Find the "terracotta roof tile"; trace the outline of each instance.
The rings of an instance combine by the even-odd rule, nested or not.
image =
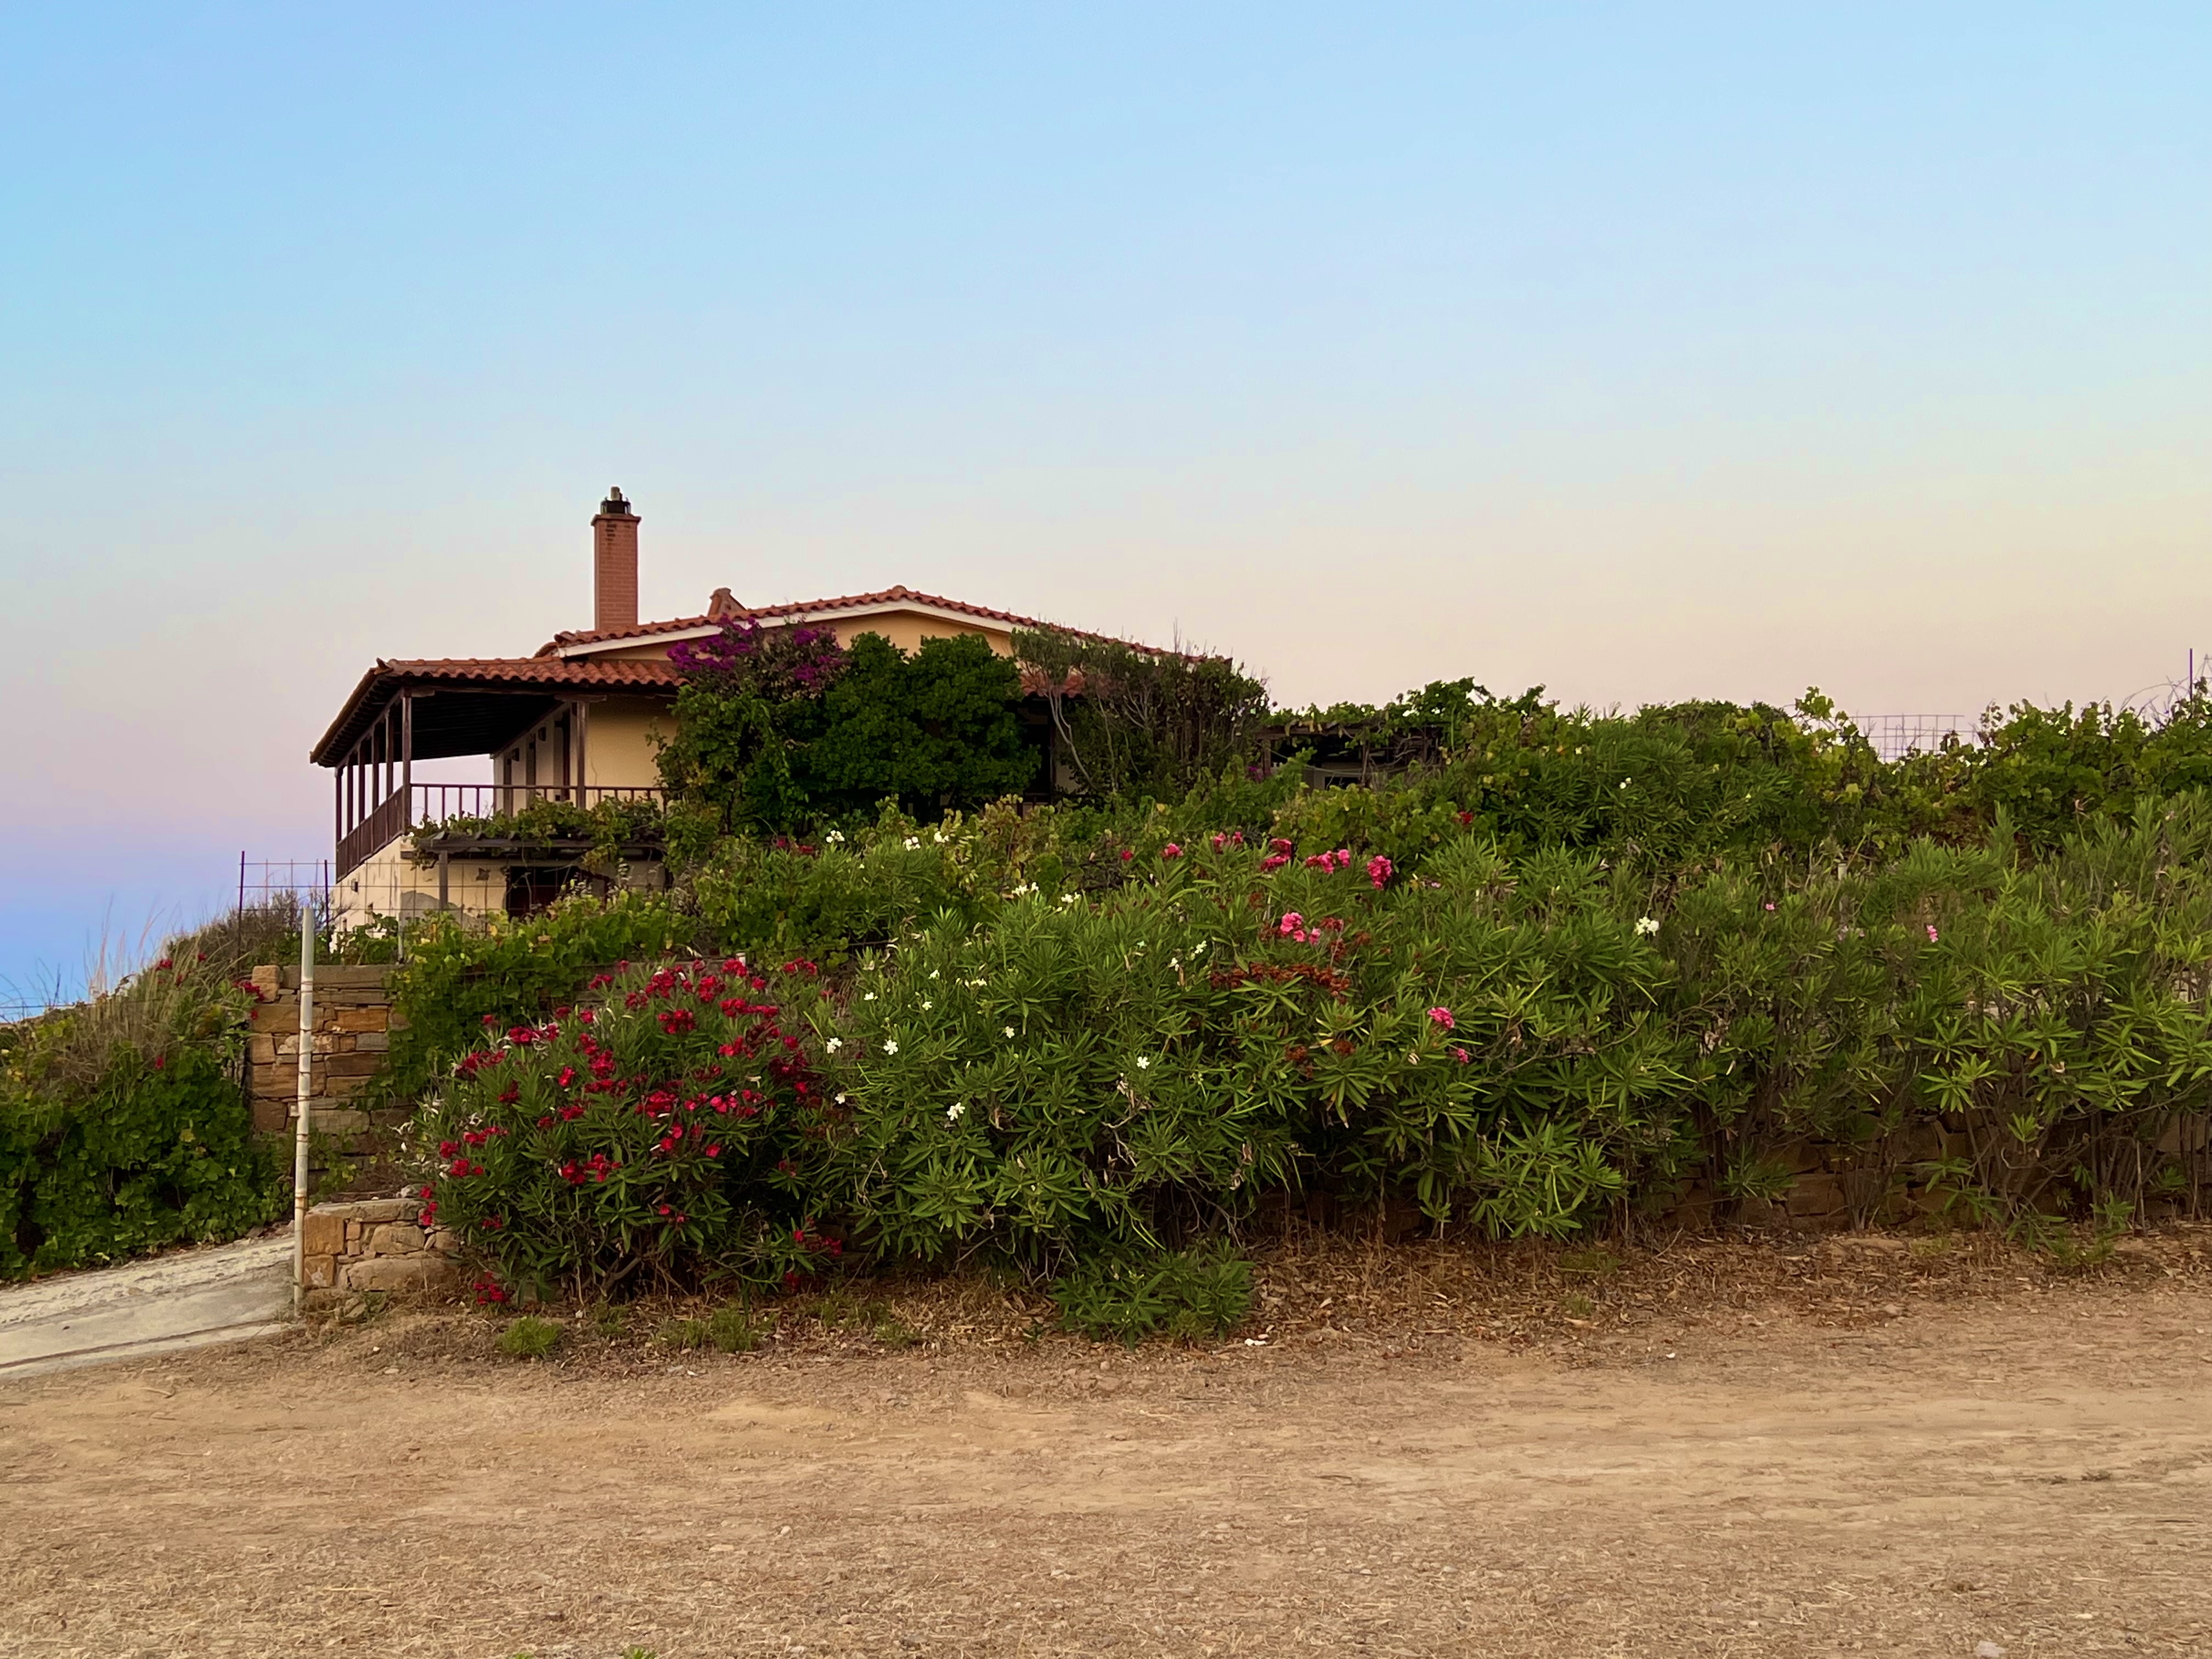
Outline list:
[[[373,672],[379,678],[397,681],[477,682],[558,685],[673,685],[676,682],[675,666],[665,659],[578,660],[537,656],[516,659],[382,659]]]
[[[956,612],[1014,628],[1029,629],[1058,628],[1056,624],[1006,611],[918,592],[900,585],[877,592],[777,605],[738,608],[731,617],[765,619],[825,616],[842,611],[906,602]],[[568,647],[643,638],[708,626],[721,618],[704,614],[607,629],[562,631],[538,650],[538,657],[550,656]],[[1080,629],[1059,629],[1079,637],[1103,641],[1106,636]]]
[[[675,666],[665,659],[577,661],[556,658],[515,659],[379,659],[358,684],[326,732],[309,752],[312,762],[333,765],[394,695],[405,687],[427,684],[460,687],[524,688],[543,686],[550,692],[565,688],[672,689],[677,684]]]

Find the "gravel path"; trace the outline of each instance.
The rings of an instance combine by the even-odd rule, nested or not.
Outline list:
[[[1065,1338],[964,1339],[891,1352],[802,1342],[778,1353],[670,1357],[636,1342],[537,1365],[496,1361],[486,1324],[465,1315],[407,1318],[0,1387],[0,1652],[86,1658],[322,1652],[614,1659],[634,1644],[668,1659],[789,1655],[2205,1655],[2212,1641],[2212,1291],[2204,1279],[2124,1277],[1923,1302],[1899,1268],[1896,1306],[1846,1329],[1780,1304],[1668,1306],[1526,1350],[1431,1323],[1422,1351],[1334,1333],[1204,1352],[1103,1350]]]

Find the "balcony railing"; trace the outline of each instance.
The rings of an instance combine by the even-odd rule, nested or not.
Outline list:
[[[398,787],[337,840],[337,875],[342,878],[398,839],[421,827],[459,820],[507,817],[541,802],[565,802],[588,809],[607,801],[661,801],[666,791],[658,787],[544,786],[485,784],[416,783]]]

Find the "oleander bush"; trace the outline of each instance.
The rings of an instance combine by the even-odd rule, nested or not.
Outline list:
[[[1993,713],[1974,740],[1887,763],[1816,693],[1791,710],[1699,703],[1607,715],[1450,683],[1344,719],[1436,740],[1430,761],[1370,787],[1321,789],[1206,745],[1247,715],[1239,686],[1171,672],[1124,684],[1139,730],[1091,732],[1101,769],[1174,788],[968,810],[904,798],[746,835],[720,827],[769,816],[726,792],[719,820],[678,847],[674,893],[584,902],[478,935],[434,922],[398,982],[413,1076],[436,1083],[424,1122],[439,1207],[493,1268],[492,1287],[805,1282],[831,1271],[988,1259],[1054,1285],[1066,1322],[1105,1335],[1223,1328],[1234,1314],[1232,1243],[1293,1203],[1397,1206],[1493,1236],[1583,1237],[1692,1201],[1753,1216],[1789,1192],[1813,1148],[1847,1189],[1851,1216],[2004,1224],[2033,1239],[2203,1204],[2212,1092],[2212,742],[2201,696],[2156,722],[2103,707]],[[772,757],[757,727],[777,806],[811,762]],[[590,970],[621,958],[639,963],[588,987]]]
[[[1671,1206],[1692,1192],[1754,1206],[1784,1191],[1809,1140],[1852,1164],[1859,1218],[1937,1212],[2033,1229],[2064,1218],[2123,1221],[2152,1201],[2197,1201],[2212,1062],[2212,800],[2191,793],[2095,823],[2036,859],[2005,820],[1980,847],[1917,841],[1886,860],[1751,859],[1666,867],[1566,845],[1521,847],[1454,814],[1408,861],[1346,845],[1227,832],[1113,856],[1110,887],[1020,881],[986,894],[980,829],[957,825],[973,908],[944,906],[824,977],[812,963],[666,963],[629,968],[544,1025],[519,1027],[464,1059],[425,1121],[439,1142],[438,1208],[510,1279],[591,1290],[630,1276],[799,1282],[846,1255],[869,1264],[996,1260],[1062,1286],[1063,1310],[1088,1329],[1150,1320],[1170,1258],[1196,1259],[1299,1194],[1416,1206],[1431,1221],[1499,1236],[1575,1237]]]
[[[795,962],[767,974],[732,959],[623,968],[590,981],[585,1003],[556,1007],[542,1023],[485,1029],[483,1044],[465,1054],[416,1127],[436,1170],[421,1222],[455,1229],[507,1285],[586,1292],[690,1284],[718,1277],[794,1284],[836,1260],[842,1246],[814,1224],[801,1158],[823,1136],[833,1107],[823,1098],[800,1020],[821,994],[814,964]]]

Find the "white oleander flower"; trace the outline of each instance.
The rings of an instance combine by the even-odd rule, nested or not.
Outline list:
[[[877,1000],[877,994],[872,991],[864,994],[863,1001],[872,1001]]]
[[[965,1103],[956,1103],[948,1109],[946,1115],[948,1122],[956,1122],[964,1115],[966,1109]]]
[[[1660,924],[1656,919],[1647,916],[1639,919],[1635,925],[1635,932],[1641,936],[1655,936],[1660,930]]]
[[[1139,1056],[1135,1062],[1139,1069],[1148,1069],[1151,1063],[1149,1057]]]
[[[834,1054],[840,1050],[842,1045],[841,1038],[833,1037],[827,1042],[826,1048],[828,1052]]]
[[[834,1097],[835,1103],[842,1106],[847,1103],[847,1094],[840,1091]]]
[[[885,1054],[890,1055],[895,1055],[898,1051],[898,1045],[896,1040],[887,1040],[884,1045]]]
[[[921,844],[917,837],[909,836],[904,838],[904,848],[908,850],[918,850]]]
[[[824,840],[828,844],[842,844],[846,839],[841,831],[832,828],[825,836]]]
[[[933,1000],[924,1000],[920,1006],[924,1012],[933,1010]]]
[[[1004,1028],[1004,1034],[1006,1038],[1011,1039],[1014,1038],[1016,1035],[1016,1030],[1012,1025],[1008,1025]]]

